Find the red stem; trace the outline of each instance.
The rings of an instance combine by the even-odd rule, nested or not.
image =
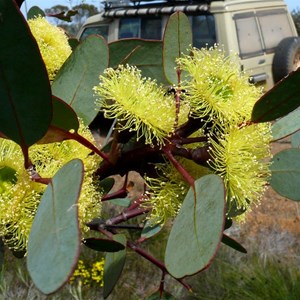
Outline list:
[[[181,279],[173,277],[168,271],[165,266],[162,262],[158,260],[143,249],[134,243],[130,241],[127,241],[127,247],[134,251],[138,254],[140,255],[162,270],[163,273],[168,274],[184,286],[187,290],[191,291],[191,286],[187,284]]]
[[[75,132],[76,133],[70,133],[70,134],[72,138],[88,148],[97,154],[104,159],[104,160],[109,161],[109,159],[108,155],[103,152],[102,152],[89,141],[82,136]]]
[[[170,149],[166,149],[165,147],[164,152],[165,154],[169,160],[174,166],[178,171],[184,178],[191,187],[195,190],[194,184],[195,180],[181,164],[176,160],[172,154]]]
[[[122,187],[119,191],[103,196],[101,200],[102,202],[107,201],[113,199],[120,198],[124,198],[126,197],[128,193],[127,190],[128,174],[128,172],[125,177],[124,183]]]
[[[175,99],[176,103],[176,108],[174,128],[176,128],[178,127],[178,123],[180,110],[180,98],[181,90],[180,86],[181,76],[181,72],[179,68],[178,67],[176,71],[178,80],[178,85],[176,89]]]
[[[108,220],[107,220],[106,224],[109,225],[117,224],[121,223],[138,216],[141,215],[148,213],[150,210],[150,208],[142,208],[136,207],[135,209],[124,211],[120,214]]]
[[[158,260],[147,252],[131,241],[127,241],[126,245],[128,245],[126,246],[152,263],[160,269],[161,269],[163,273],[168,274],[176,280],[186,288],[187,290],[192,291],[191,286],[184,282],[183,279],[176,278],[171,275],[167,270],[165,266],[162,262]],[[104,229],[99,228],[98,232],[100,232],[106,236],[111,239],[113,239],[114,234],[118,233],[114,230],[113,229],[113,233]]]

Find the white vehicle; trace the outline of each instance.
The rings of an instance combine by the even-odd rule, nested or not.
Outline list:
[[[100,34],[110,42],[127,38],[137,38],[158,40],[162,39],[163,33],[169,16],[176,11],[182,11],[189,17],[193,34],[193,46],[200,48],[217,44],[222,45],[228,54],[231,50],[239,55],[241,68],[251,75],[250,79],[254,84],[263,85],[267,89],[271,88],[274,84],[293,70],[297,69],[300,65],[300,40],[287,6],[283,0],[230,0],[216,1],[208,0],[174,1],[148,1],[140,2],[132,1],[120,2],[116,1],[106,2],[104,11],[97,15],[89,17],[78,33],[78,38],[82,39],[91,34]]]

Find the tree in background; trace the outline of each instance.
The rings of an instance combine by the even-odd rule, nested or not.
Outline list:
[[[298,6],[298,8],[293,10],[291,13],[296,27],[298,34],[299,36],[300,34],[300,9]]]
[[[66,22],[66,21],[59,18],[53,18],[53,20],[51,20],[55,25],[65,29],[70,36],[75,36],[80,28],[83,24],[87,18],[100,12],[99,11],[94,5],[82,3],[80,4],[72,7],[72,10],[77,12],[76,13],[72,18],[72,22]],[[62,5],[56,5],[50,8],[44,10],[47,15],[58,15],[66,13],[69,11],[69,7]]]

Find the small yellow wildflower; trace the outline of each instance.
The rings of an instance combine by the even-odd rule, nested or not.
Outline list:
[[[248,76],[241,73],[238,62],[232,56],[226,57],[223,51],[216,47],[208,49],[200,49],[192,48],[192,56],[184,56],[178,59],[178,63],[181,69],[187,72],[188,80],[182,83],[182,88],[188,91],[183,94],[183,98],[191,105],[191,115],[195,118],[202,118],[208,121],[213,121],[216,125],[228,124],[237,124],[250,119],[252,109],[254,104],[261,95],[261,91],[254,86],[248,83]]]
[[[68,42],[68,38],[63,30],[49,23],[46,18],[40,16],[35,18],[28,21],[29,26],[33,35],[37,41],[40,51],[48,72],[49,79],[52,81],[54,78],[57,72],[61,67],[72,51],[70,46]]]
[[[100,84],[93,89],[100,98],[97,102],[100,107],[104,112],[105,118],[118,118],[121,127],[118,129],[123,130],[128,129],[137,133],[137,140],[144,136],[146,144],[151,144],[154,138],[160,145],[164,144],[164,140],[173,132],[176,118],[176,109],[174,97],[170,95],[166,95],[166,93],[162,88],[157,86],[156,82],[146,78],[142,78],[141,73],[136,67],[126,66],[120,66],[117,70],[110,68],[107,69],[104,76],[100,76]],[[187,121],[188,107],[182,103],[179,116],[179,125]]]
[[[224,131],[224,133],[217,136],[211,137],[210,141],[211,145],[210,150],[211,159],[208,163],[214,171],[223,178],[227,191],[227,202],[229,206],[234,205],[238,209],[247,209],[251,203],[258,203],[260,200],[266,188],[267,181],[270,176],[269,163],[267,159],[271,157],[270,148],[269,144],[271,140],[271,133],[270,124],[266,123],[261,123],[248,126],[240,127],[233,125],[229,125]]]
[[[32,182],[28,173],[24,168],[24,161],[21,149],[17,144],[10,140],[0,139],[0,177],[1,181],[0,188],[0,236],[4,237],[4,240],[9,247],[19,251],[26,249],[27,242],[33,220],[39,203],[46,186],[39,183]],[[79,201],[79,218],[82,230],[84,232],[89,230],[85,223],[100,215],[101,209],[101,194],[94,185],[93,174],[101,159],[96,155],[90,155],[90,150],[72,140],[68,140],[63,142],[41,145],[34,145],[29,150],[29,156],[39,175],[45,178],[53,177],[56,172],[65,164],[76,157],[84,161],[85,167],[84,179]],[[81,123],[79,133],[92,142],[93,138],[89,130]]]
[[[98,285],[102,287],[104,284],[103,277],[104,279],[104,259],[101,259],[103,260],[97,262],[92,265],[91,276],[92,281],[93,281]]]
[[[79,260],[78,263],[77,267],[74,272],[71,278],[70,279],[70,284],[74,284],[75,281],[79,281],[82,285],[89,286],[98,286],[103,287],[104,283],[103,279],[104,277],[104,258],[101,258],[100,260],[94,263],[90,266],[87,264],[85,264],[83,260]]]

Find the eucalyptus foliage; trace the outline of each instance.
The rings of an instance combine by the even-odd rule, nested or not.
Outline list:
[[[124,40],[108,43],[101,36],[91,36],[74,48],[64,63],[47,73],[41,44],[37,42],[19,9],[23,1],[0,0],[0,208],[0,230],[4,244],[18,256],[26,255],[28,270],[37,288],[47,295],[53,293],[70,280],[77,264],[81,245],[105,253],[103,297],[108,297],[121,275],[128,251],[132,250],[161,269],[162,277],[157,279],[157,291],[146,299],[171,299],[175,298],[164,288],[164,276],[171,276],[190,291],[183,278],[204,270],[212,263],[221,242],[239,252],[246,252],[245,248],[225,233],[232,223],[232,218],[242,219],[253,203],[258,203],[268,185],[283,196],[296,201],[300,199],[299,134],[293,136],[293,149],[286,150],[271,158],[270,143],[299,131],[300,70],[293,72],[265,94],[249,83],[247,74],[241,74],[234,57],[228,57],[217,47],[210,49],[191,49],[191,32],[187,17],[179,11],[171,16],[162,41]],[[169,233],[164,261],[159,261],[143,248],[143,242],[158,234],[164,226]],[[130,187],[127,174],[135,170],[144,178],[145,186],[138,199],[132,202],[127,198]],[[103,146],[97,146],[87,128],[98,114],[104,116],[101,122],[93,121],[93,127],[100,131],[112,124]],[[100,214],[107,201],[119,207],[120,212],[105,218]],[[123,175],[122,188],[112,190],[116,184],[113,175]],[[40,14],[41,10],[36,8],[30,14],[30,27],[35,19],[34,11]],[[55,50],[50,61],[54,62]],[[133,230],[139,235],[128,234]]]

